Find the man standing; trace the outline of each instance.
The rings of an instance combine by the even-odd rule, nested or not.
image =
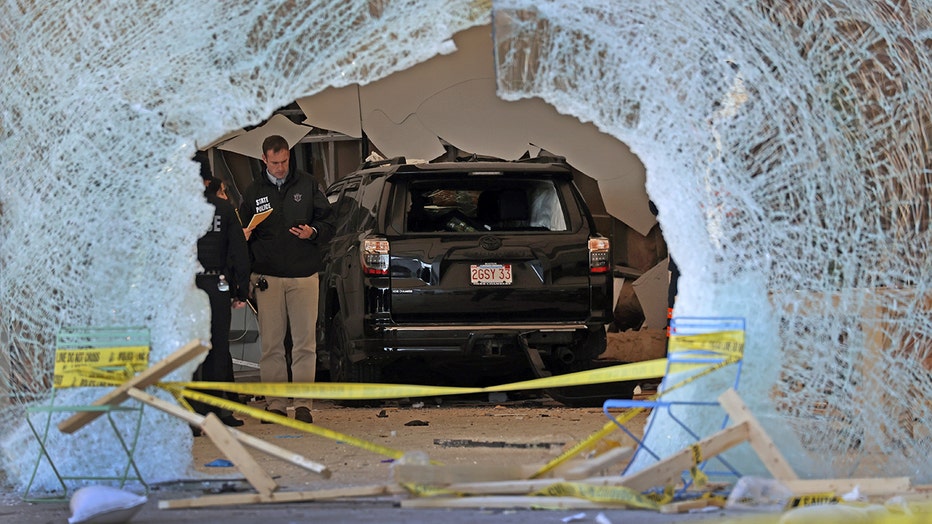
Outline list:
[[[316,329],[319,289],[318,271],[322,268],[322,257],[326,244],[334,234],[331,207],[315,179],[305,172],[290,169],[290,148],[284,137],[273,135],[266,138],[262,145],[262,158],[267,170],[244,191],[240,214],[243,224],[249,224],[255,214],[272,211],[267,217],[247,233],[252,260],[251,280],[257,301],[259,333],[261,338],[260,377],[263,382],[288,382],[288,371],[285,352],[285,338],[289,325],[293,344],[291,368],[293,382],[314,382],[316,372]],[[312,423],[311,400],[297,398],[295,402],[295,420]],[[288,398],[266,397],[266,411],[287,417]]]

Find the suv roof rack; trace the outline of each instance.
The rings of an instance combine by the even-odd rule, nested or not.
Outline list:
[[[520,162],[535,163],[556,163],[567,164],[566,159],[564,156],[549,154],[544,155],[540,155],[533,157],[523,158],[519,160]]]
[[[455,159],[456,162],[505,162],[502,158],[486,155],[481,155],[473,153],[466,156],[457,156]]]
[[[471,155],[456,158],[456,162],[496,162],[527,163],[566,163],[566,158],[560,155],[556,155],[542,149],[537,156],[531,157],[527,152],[520,158],[516,160],[505,160],[501,158],[487,155],[469,154]]]
[[[365,161],[360,165],[359,170],[367,169],[380,166],[387,165],[402,165],[407,163],[405,156],[398,156],[389,159],[385,159],[372,161]]]

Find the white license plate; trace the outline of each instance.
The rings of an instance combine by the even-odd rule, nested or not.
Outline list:
[[[470,276],[471,284],[476,285],[508,285],[512,284],[512,269],[511,264],[483,264],[479,265],[470,265]]]

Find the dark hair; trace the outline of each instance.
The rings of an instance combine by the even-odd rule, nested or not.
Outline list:
[[[290,148],[285,138],[279,135],[271,135],[264,140],[262,146],[262,154],[264,155],[270,152],[276,152],[284,150],[289,150]]]
[[[213,195],[218,193],[222,186],[222,181],[215,177],[210,177],[209,179],[205,179],[205,185],[204,196]]]
[[[209,160],[206,153],[202,151],[198,151],[194,156],[193,160],[199,163],[200,167],[200,174],[205,183],[212,178],[212,173],[210,165]]]

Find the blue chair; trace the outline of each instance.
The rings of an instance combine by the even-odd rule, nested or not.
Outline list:
[[[654,460],[659,462],[662,458],[645,443],[657,416],[652,416],[642,438],[637,438],[611,410],[616,409],[635,410],[665,410],[670,419],[696,442],[704,437],[689,427],[682,417],[683,410],[694,411],[698,409],[720,414],[723,418],[720,429],[724,429],[728,423],[728,417],[721,409],[717,400],[703,401],[665,400],[664,395],[689,383],[699,380],[712,373],[732,372],[734,377],[729,386],[737,390],[740,379],[745,337],[745,319],[736,317],[676,317],[671,319],[666,372],[656,394],[648,399],[608,399],[603,404],[603,413],[637,443],[637,448],[624,474],[638,461],[639,455],[646,454]],[[721,456],[717,456],[707,461],[702,461],[684,476],[684,487],[677,492],[681,494],[697,480],[703,479],[707,476],[728,476],[741,477],[740,473]],[[706,465],[713,460],[724,466],[725,470],[709,470]]]

